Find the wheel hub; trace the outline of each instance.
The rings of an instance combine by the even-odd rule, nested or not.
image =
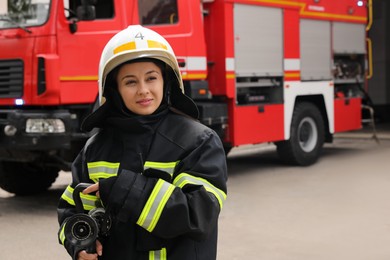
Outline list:
[[[310,117],[305,117],[300,123],[298,128],[299,144],[302,150],[306,152],[311,152],[315,147],[317,143],[318,139],[318,133],[315,121]]]

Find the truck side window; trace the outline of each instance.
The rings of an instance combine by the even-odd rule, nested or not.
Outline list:
[[[174,24],[178,22],[178,15],[177,0],[151,0],[147,1],[143,0],[138,0],[140,23],[143,25],[171,24]]]
[[[93,0],[95,1],[90,1],[93,5],[95,7],[96,17],[95,19],[109,19],[114,17],[114,5],[113,0]],[[76,13],[77,7],[82,5],[81,0],[64,0],[65,14],[68,20],[69,19],[76,17]]]

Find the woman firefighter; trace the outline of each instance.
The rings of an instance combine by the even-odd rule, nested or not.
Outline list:
[[[99,69],[99,91],[101,106],[84,120],[82,127],[86,132],[96,128],[98,132],[89,139],[72,164],[72,181],[61,196],[58,207],[58,215],[60,224],[59,239],[73,259],[141,260],[145,259],[188,260],[215,260],[217,248],[217,225],[220,212],[226,199],[227,170],[225,153],[220,139],[214,131],[198,122],[198,111],[194,102],[184,94],[183,83],[175,55],[170,45],[162,36],[151,30],[135,24],[119,32],[110,39],[102,52]],[[104,216],[109,215],[110,223],[104,235],[97,237],[92,250],[85,249],[83,241],[75,243],[72,232],[66,232],[77,223],[80,232],[87,232],[82,222],[70,221],[77,213],[74,197],[75,188],[80,183],[88,183],[88,187],[80,194],[83,210],[86,215],[100,204],[105,210]]]

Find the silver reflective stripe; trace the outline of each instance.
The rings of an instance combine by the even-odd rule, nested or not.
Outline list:
[[[91,162],[87,163],[88,170],[90,179],[96,182],[101,178],[108,178],[112,177],[117,176],[118,171],[120,163],[118,162],[112,163],[114,162],[98,161],[96,162]]]
[[[161,250],[155,251],[149,251],[149,260],[167,260],[167,255],[166,248],[162,248]]]
[[[86,210],[90,210],[97,207],[98,204],[101,203],[99,198],[97,196],[93,195],[80,194],[81,202],[82,200],[83,208]],[[65,190],[61,197],[63,199],[72,205],[75,205],[75,203],[73,199],[73,193],[74,189],[69,185]]]
[[[204,186],[206,190],[214,195],[217,199],[220,205],[221,210],[226,199],[226,193],[216,187],[206,180],[202,178],[193,176],[186,173],[182,173],[177,176],[173,182],[174,185],[181,188],[188,184],[200,185]]]
[[[144,165],[144,170],[151,168],[157,169],[168,173],[172,178],[174,171],[174,170],[179,161],[173,162],[156,162],[146,161]]]
[[[160,179],[159,179],[156,184],[149,197],[145,205],[137,222],[137,224],[143,227],[150,232],[153,231],[161,215],[163,209],[173,191],[175,187],[171,184]]]

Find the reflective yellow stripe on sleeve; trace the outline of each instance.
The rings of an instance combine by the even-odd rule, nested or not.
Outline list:
[[[149,260],[165,260],[167,259],[167,255],[166,248],[162,248],[161,250],[153,251],[149,251]]]
[[[144,170],[149,169],[147,168],[152,168],[167,172],[172,178],[174,170],[179,161],[173,162],[156,162],[146,161],[144,165]]]
[[[189,174],[185,173],[182,173],[177,176],[173,182],[174,185],[180,188],[181,188],[188,184],[203,185],[207,191],[213,194],[217,199],[220,205],[221,210],[226,199],[226,193],[216,187],[206,180],[202,178],[193,176]]]
[[[93,195],[89,195],[80,193],[80,197],[82,201],[84,210],[90,210],[97,207],[101,202],[100,200],[97,196]],[[75,203],[73,199],[73,193],[74,189],[69,185],[65,190],[61,197],[62,199],[66,201],[70,204],[74,206],[76,204]]]
[[[91,162],[87,163],[88,170],[89,174],[89,178],[95,182],[96,183],[101,178],[108,178],[112,177],[117,176],[118,171],[120,163],[118,162],[112,163],[114,162],[98,161],[96,162]]]
[[[62,226],[59,236],[59,240],[60,239],[62,245],[64,245],[65,238],[64,229],[65,229],[66,223]]]
[[[150,232],[153,231],[161,215],[163,209],[173,191],[175,186],[169,183],[159,179],[156,184],[149,197],[145,205],[137,222],[137,224],[141,226]]]

